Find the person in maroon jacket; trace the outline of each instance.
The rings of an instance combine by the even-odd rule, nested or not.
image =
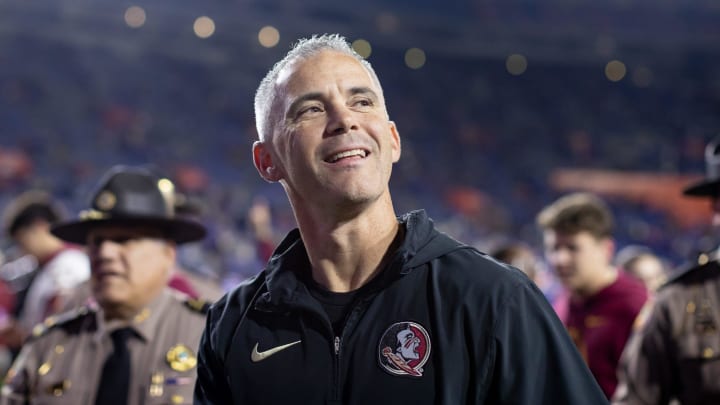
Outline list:
[[[547,261],[554,270],[564,286],[570,293],[568,313],[565,323],[569,333],[587,362],[590,369],[608,398],[612,396],[618,382],[616,371],[621,354],[632,331],[633,324],[648,297],[648,293],[643,284],[612,265],[615,248],[612,236],[613,222],[611,211],[601,199],[591,194],[575,193],[563,197],[544,208],[536,219],[543,232],[543,239]]]

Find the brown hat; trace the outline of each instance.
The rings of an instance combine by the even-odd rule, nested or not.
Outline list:
[[[62,239],[74,243],[85,244],[89,231],[97,227],[111,225],[134,226],[144,226],[153,227],[163,231],[167,239],[180,243],[195,241],[203,238],[206,233],[204,226],[192,220],[175,217],[173,203],[174,187],[171,181],[156,175],[146,168],[122,166],[117,166],[110,169],[100,181],[91,203],[91,209],[81,212],[78,220],[59,224],[51,229],[52,233]]]
[[[720,195],[720,135],[708,143],[705,150],[706,175],[705,179],[686,188],[683,192],[684,195],[696,197],[712,197]]]

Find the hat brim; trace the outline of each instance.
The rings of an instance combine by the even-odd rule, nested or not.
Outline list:
[[[178,244],[196,241],[204,238],[207,232],[204,226],[194,221],[182,219],[171,219],[154,217],[132,218],[106,218],[81,220],[60,224],[51,229],[51,233],[59,238],[72,243],[83,245],[87,244],[87,237],[90,231],[105,226],[123,226],[132,227],[139,226],[161,230],[168,239],[173,241]]]
[[[720,195],[720,178],[715,180],[709,181],[705,180],[694,184],[687,187],[682,193],[687,196],[700,197],[711,197]]]

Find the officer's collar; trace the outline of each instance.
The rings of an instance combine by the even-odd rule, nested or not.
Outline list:
[[[158,319],[172,299],[172,293],[168,288],[164,288],[156,299],[155,299],[148,305],[142,309],[130,320],[119,320],[105,321],[102,308],[96,313],[98,326],[98,338],[110,333],[114,330],[123,327],[132,327],[141,339],[146,342],[151,341],[154,337],[156,330],[155,326],[158,322]]]

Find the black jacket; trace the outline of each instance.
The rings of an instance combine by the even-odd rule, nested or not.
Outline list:
[[[435,230],[423,211],[412,212],[399,219],[406,229],[404,242],[389,264],[357,298],[341,336],[334,336],[330,322],[321,305],[311,296],[298,274],[311,266],[298,231],[292,231],[277,249],[266,269],[212,306],[199,350],[195,403],[200,404],[469,404],[604,404],[608,403],[543,294],[519,271],[499,263]],[[273,354],[262,358],[267,350]]]

